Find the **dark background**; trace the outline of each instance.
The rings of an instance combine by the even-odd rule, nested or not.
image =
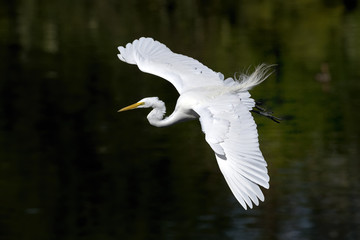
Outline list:
[[[360,239],[360,163],[359,159],[360,55],[360,10],[358,0],[331,1],[309,0],[282,1],[258,0],[254,1],[150,0],[92,0],[86,1],[62,0],[1,0],[0,5],[0,239],[147,239],[293,239]],[[236,72],[246,71],[263,62],[277,64],[276,73],[250,93],[285,120],[279,125],[260,116],[255,116],[259,131],[261,148],[269,165],[270,189],[264,191],[266,201],[253,209],[245,212],[232,195],[219,170],[211,149],[206,143],[198,121],[187,122],[167,128],[156,128],[149,125],[146,119],[147,109],[117,114],[118,109],[146,97],[158,96],[168,104],[168,114],[172,112],[178,95],[173,86],[164,80],[141,72],[135,67],[117,60],[117,47],[142,36],[150,36],[164,43],[174,51],[195,58],[229,78]]]

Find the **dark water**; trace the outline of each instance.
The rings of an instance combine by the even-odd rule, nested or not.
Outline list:
[[[360,239],[360,162],[359,158],[360,58],[360,10],[358,0],[330,1],[149,1],[46,1],[26,0],[20,1],[2,0],[0,6],[0,239],[256,239]],[[268,162],[271,179],[269,190],[264,190],[266,201],[252,210],[244,211],[233,197],[220,172],[212,152],[206,143],[197,120],[161,129],[150,126],[146,119],[147,109],[118,114],[117,109],[148,96],[158,96],[166,102],[170,113],[178,96],[175,90],[167,81],[140,72],[136,67],[121,62],[116,58],[117,47],[142,36],[151,36],[165,43],[173,50],[196,58],[211,68],[228,76],[264,62],[278,64],[276,73],[252,92],[253,97],[262,102],[284,120],[280,125],[256,115],[262,151]]]

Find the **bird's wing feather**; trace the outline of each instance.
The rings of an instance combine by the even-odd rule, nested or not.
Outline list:
[[[231,190],[237,199],[246,210],[248,205],[251,208],[259,203],[258,199],[264,202],[264,196],[259,186],[269,188],[269,177],[267,171],[267,165],[259,148],[258,135],[256,125],[254,119],[249,111],[254,103],[247,91],[239,94],[223,95],[214,99],[206,106],[198,106],[193,109],[199,114],[201,124],[206,140],[212,148],[214,150],[218,164]]]
[[[118,54],[119,59],[130,64],[136,64],[141,71],[153,74],[161,77],[172,83],[180,94],[192,88],[202,87],[209,85],[217,85],[221,84],[225,77],[220,73],[217,73],[202,64],[198,61],[192,58],[179,54],[174,53],[167,47],[163,44],[150,38],[141,38],[128,44],[124,47],[118,47],[120,54]]]

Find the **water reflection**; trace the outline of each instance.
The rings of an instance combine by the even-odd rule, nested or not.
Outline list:
[[[359,145],[359,64],[360,14],[356,1],[332,2],[268,2],[210,1],[205,6],[199,2],[171,1],[89,1],[85,3],[64,0],[61,4],[53,2],[24,1],[4,1],[0,3],[1,64],[0,93],[0,188],[1,238],[16,239],[293,239],[359,239],[360,212]],[[130,112],[125,115],[116,114],[117,109],[146,96],[158,96],[166,101],[170,112],[177,98],[176,90],[163,80],[142,73],[135,68],[116,60],[116,47],[140,36],[154,36],[176,51],[194,57],[230,77],[235,72],[263,62],[278,63],[277,74],[253,91],[253,95],[286,120],[279,125],[257,116],[262,150],[269,163],[271,188],[264,192],[266,201],[253,210],[244,211],[233,197],[219,171],[212,152],[205,142],[198,122],[189,122],[159,130],[147,124],[145,111]]]

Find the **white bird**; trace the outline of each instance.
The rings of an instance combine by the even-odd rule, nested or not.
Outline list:
[[[172,83],[180,95],[173,113],[164,119],[166,108],[164,102],[155,97],[145,98],[134,104],[119,110],[119,112],[138,108],[153,108],[147,117],[150,124],[159,127],[165,127],[185,120],[196,119],[200,120],[202,130],[205,134],[205,139],[215,153],[216,159],[222,173],[234,196],[245,209],[259,204],[259,200],[264,202],[264,196],[259,186],[269,189],[269,177],[266,162],[259,148],[257,127],[250,111],[255,107],[255,102],[250,96],[248,90],[262,82],[270,75],[268,66],[264,64],[257,67],[253,73],[249,75],[243,74],[237,79],[230,78],[224,79],[223,74],[215,72],[194,59],[183,55],[174,53],[163,44],[150,38],[141,38],[128,44],[124,47],[117,47],[121,54],[118,54],[119,59],[130,64],[136,64],[141,71],[153,74],[163,78]]]

